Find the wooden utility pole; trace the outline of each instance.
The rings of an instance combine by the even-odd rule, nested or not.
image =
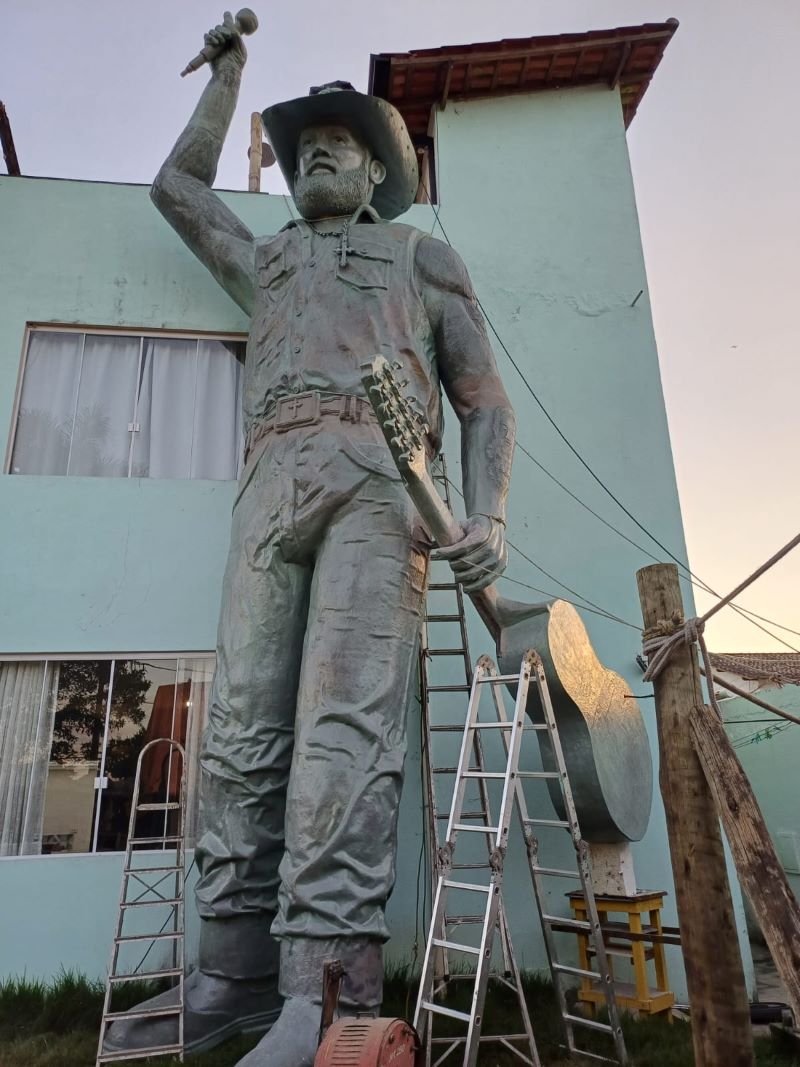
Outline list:
[[[720,830],[714,801],[693,745],[690,719],[693,708],[704,706],[699,674],[693,648],[682,646],[676,649],[654,684],[660,759],[660,788],[664,802],[691,1013],[691,1022],[696,1067],[755,1067],[749,1007]],[[656,564],[639,570],[637,576],[645,633],[672,633],[684,619],[677,567],[673,564]]]
[[[696,708],[691,711],[691,726],[694,744],[727,836],[739,878],[755,913],[776,967],[784,983],[795,1019],[800,1021],[800,907],[790,887],[749,782],[720,721],[713,713]]]
[[[252,112],[251,117],[251,138],[249,152],[249,162],[248,191],[253,192],[260,192],[262,161],[262,120],[259,112]]]

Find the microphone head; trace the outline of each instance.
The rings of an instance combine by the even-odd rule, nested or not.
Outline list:
[[[236,15],[236,22],[240,31],[244,35],[249,35],[255,32],[258,27],[258,19],[255,13],[250,8],[242,8]]]

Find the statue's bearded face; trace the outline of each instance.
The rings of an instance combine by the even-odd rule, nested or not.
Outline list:
[[[374,186],[384,179],[385,169],[379,161],[372,159],[369,150],[348,127],[336,124],[310,126],[302,132],[298,142],[294,197],[299,211],[304,218],[311,219],[352,214],[358,207],[371,199]]]

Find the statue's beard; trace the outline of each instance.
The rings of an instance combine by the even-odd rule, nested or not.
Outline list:
[[[315,219],[332,216],[351,215],[362,204],[370,199],[371,185],[366,165],[358,168],[334,174],[320,173],[295,179],[294,200],[301,215],[306,219]]]

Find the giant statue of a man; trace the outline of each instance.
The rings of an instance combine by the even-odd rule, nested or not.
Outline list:
[[[467,519],[463,538],[447,554],[464,588],[481,589],[505,567],[504,514],[514,440],[514,420],[462,260],[446,245],[412,227],[390,221],[412,205],[418,181],[415,153],[404,121],[391,105],[338,82],[264,111],[264,126],[301,215],[274,236],[256,238],[211,189],[247,54],[229,14],[205,42],[223,46],[196,110],[155,180],[151,194],[158,209],[250,319],[244,387],[245,463],[233,510],[231,541],[223,590],[213,694],[202,755],[197,900],[201,921],[199,965],[186,981],[185,1039],[187,1051],[208,1048],[236,1032],[270,1030],[243,1063],[251,1067],[298,1067],[312,1062],[318,1037],[323,962],[338,957],[346,970],[341,1003],[348,1012],[377,1012],[382,996],[382,944],[388,936],[384,913],[395,875],[396,825],[406,745],[406,710],[415,672],[415,651],[426,584],[428,540],[406,495],[361,384],[361,365],[377,353],[400,362],[428,416],[431,456],[439,446],[442,427],[440,383],[460,420]],[[170,1022],[141,1018],[112,1025],[110,1047],[150,1046]]]

